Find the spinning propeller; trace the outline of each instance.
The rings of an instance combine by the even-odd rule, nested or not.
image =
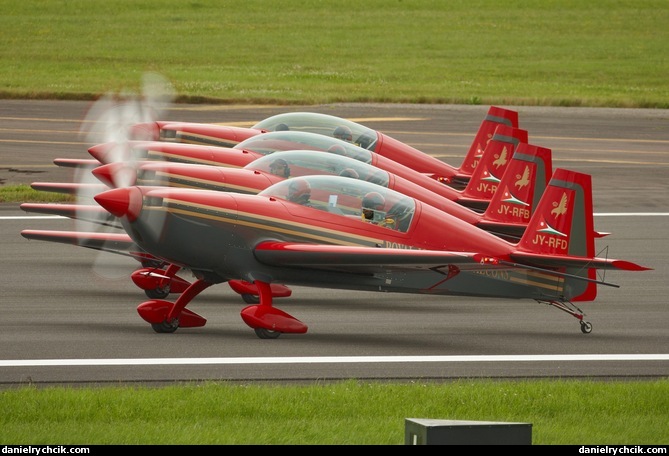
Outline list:
[[[114,172],[109,175],[112,181],[102,182],[111,188],[124,188],[135,184],[138,161],[132,154],[131,141],[141,139],[134,136],[133,125],[145,122],[152,122],[162,117],[174,98],[174,91],[170,83],[159,75],[152,73],[144,74],[142,85],[142,93],[138,95],[128,92],[118,94],[108,94],[102,97],[92,105],[82,123],[80,134],[85,141],[94,145],[103,144],[110,145],[107,154],[108,160],[114,164]],[[75,169],[74,181],[78,183],[76,194],[76,200],[81,212],[74,218],[76,230],[80,232],[98,232],[111,229],[104,219],[109,216],[101,211],[98,219],[91,218],[91,206],[99,207],[94,198],[100,191],[101,180],[95,176],[91,167],[79,167]],[[96,273],[106,278],[114,278],[127,277],[127,262],[120,266],[120,255],[106,255],[102,252],[93,264]]]

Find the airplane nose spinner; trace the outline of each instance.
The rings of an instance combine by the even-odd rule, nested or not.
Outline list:
[[[94,197],[95,201],[108,211],[113,215],[120,218],[125,216],[131,222],[137,219],[142,207],[142,193],[137,187],[128,187],[109,190],[101,193]]]
[[[136,184],[136,171],[123,163],[109,163],[95,168],[91,171],[94,176],[103,183],[111,187],[118,187],[132,185]]]

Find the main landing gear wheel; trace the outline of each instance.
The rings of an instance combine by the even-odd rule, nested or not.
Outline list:
[[[582,321],[580,322],[581,330],[584,334],[588,334],[591,333],[592,329],[592,324],[589,322]]]
[[[173,321],[175,322],[170,323],[166,321],[159,323],[152,323],[151,326],[154,331],[158,333],[172,333],[176,331],[179,327],[178,320]]]
[[[282,333],[278,331],[274,331],[264,328],[255,328],[254,330],[257,336],[262,339],[274,339],[278,338],[281,334]]]
[[[243,301],[249,304],[256,304],[260,303],[260,299],[258,295],[250,294],[241,294]]]
[[[150,298],[153,299],[162,299],[168,296],[170,292],[170,290],[169,286],[162,288],[150,289],[144,290],[146,295]]]

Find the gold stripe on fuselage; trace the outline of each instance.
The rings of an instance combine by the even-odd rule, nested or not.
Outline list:
[[[161,172],[156,172],[156,177],[160,176],[160,181],[164,181],[169,182],[171,186],[185,188],[205,189],[226,192],[235,192],[249,194],[257,194],[258,192],[257,188],[255,188],[227,183],[222,183],[218,181],[207,179],[203,179],[192,177],[176,177],[167,173]]]
[[[555,291],[562,292],[564,285],[564,278],[556,275],[539,271],[519,268],[520,269],[485,269],[474,271],[478,274],[498,280],[519,284],[526,286],[532,286],[549,290],[554,293]]]
[[[234,165],[221,163],[221,162],[191,157],[178,154],[174,154],[158,151],[148,150],[148,158],[153,161],[163,161],[179,163],[202,164],[214,166],[242,169],[243,166]]]
[[[510,281],[516,283],[547,289],[554,291],[556,290],[562,293],[564,286],[564,277],[559,276],[538,271],[526,270],[521,271],[511,271]]]
[[[218,221],[222,223],[246,226],[266,231],[270,233],[280,233],[284,235],[295,236],[308,240],[337,245],[368,246],[384,245],[384,240],[365,236],[352,234],[342,230],[337,230],[313,226],[309,224],[292,221],[288,221],[279,218],[260,215],[255,213],[234,211],[234,215],[229,211],[219,208],[202,204],[179,201],[165,198],[163,202],[170,205],[168,207],[154,208],[191,217]]]

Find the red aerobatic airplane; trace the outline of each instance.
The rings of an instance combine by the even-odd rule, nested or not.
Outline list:
[[[306,333],[307,325],[275,307],[272,299],[290,294],[284,284],[356,290],[535,300],[552,305],[579,319],[584,334],[593,329],[574,302],[595,300],[597,284],[615,286],[598,277],[597,271],[611,269],[637,271],[650,269],[628,261],[595,257],[590,176],[571,171],[557,169],[518,241],[504,239],[417,199],[373,183],[337,176],[305,176],[282,180],[258,194],[155,186],[127,185],[95,195],[95,200],[121,223],[125,233],[95,233],[24,230],[21,234],[28,239],[62,240],[92,248],[115,248],[145,260],[191,271],[197,279],[193,283],[177,282],[182,292],[175,302],[155,298],[140,305],[137,312],[158,332],[172,332],[181,327],[204,326],[206,320],[185,307],[202,291],[213,284],[228,282],[239,294],[258,295],[258,302],[241,310],[242,319],[260,338],[274,338],[283,333]],[[496,168],[508,160],[501,151],[489,165],[481,168],[481,175],[491,186],[478,189],[502,197],[505,209],[526,217],[528,212],[512,208],[529,200],[517,198],[513,186],[499,182],[500,173]],[[408,158],[411,167],[434,178],[445,177],[451,185],[470,180],[479,163],[466,174],[462,168],[420,170],[420,163],[435,164],[412,148],[410,154],[396,153],[399,158]],[[240,129],[229,146],[257,136],[270,135],[269,130]],[[528,182],[525,173],[517,172],[514,184],[520,193]],[[381,141],[407,151],[399,142],[380,135],[366,145]],[[274,117],[299,121],[301,112]],[[365,138],[351,136],[345,139],[363,143]],[[141,125],[159,128],[159,121]],[[477,195],[468,195],[473,200],[486,199]],[[276,124],[274,130],[288,126]],[[169,139],[148,137],[138,139]]]
[[[345,168],[359,169],[367,180],[373,180],[376,173],[388,185],[390,174],[424,189],[431,199],[437,196],[447,201],[421,199],[437,207],[454,201],[482,212],[486,209],[517,147],[522,146],[522,153],[541,161],[541,183],[536,193],[539,197],[551,173],[550,150],[527,145],[527,131],[499,125],[484,151],[479,168],[462,191],[440,184],[426,175],[377,154],[338,140],[311,133],[295,132],[279,132],[263,134],[260,140],[251,142],[241,149],[197,145],[134,141],[127,143],[104,143],[89,148],[89,152],[96,158],[95,164],[106,163],[108,167],[94,167],[89,163],[80,163],[82,174],[92,174],[109,187],[135,185],[137,171],[161,178],[161,183],[144,180],[143,185],[164,185],[169,170],[180,170],[174,180],[177,185],[256,193],[277,180],[217,169],[217,167],[243,168],[271,173],[268,165],[274,161],[261,160],[267,154],[309,146],[316,158],[305,157],[309,150],[304,150],[296,160],[303,163],[301,168],[298,164],[291,176],[325,172],[324,166],[336,168],[338,173]],[[99,183],[62,183],[34,182],[30,185],[37,190],[91,197],[107,188]],[[518,184],[534,191],[534,175],[526,168],[518,171],[525,174]],[[469,213],[449,204],[447,212],[457,211],[470,221],[475,219]],[[204,167],[180,167],[168,163],[216,165],[211,169]],[[348,164],[337,163],[337,156],[345,156],[341,161],[349,160]],[[322,157],[319,152],[330,152],[330,156]],[[240,176],[231,182],[226,176]],[[57,159],[71,163],[74,159]],[[112,182],[110,167],[114,169]],[[242,182],[247,175],[248,183]],[[186,184],[183,178],[190,178]]]
[[[243,308],[242,319],[261,338],[274,338],[283,333],[306,333],[307,325],[274,306],[272,285],[281,284],[372,291],[524,299],[550,304],[578,318],[583,332],[588,334],[593,328],[573,302],[595,300],[597,284],[616,286],[598,279],[596,271],[609,269],[635,271],[650,269],[628,261],[595,257],[591,176],[558,168],[553,175],[521,239],[514,244],[415,199],[371,183],[338,176],[308,176],[284,180],[255,195],[192,189],[134,186],[110,190],[95,196],[98,203],[120,219],[133,241],[151,255],[193,272],[197,279],[173,302],[157,299],[140,304],[137,311],[158,332],[172,332],[181,327],[198,327],[207,321],[186,307],[201,291],[214,284],[229,281],[256,286],[261,302]],[[372,212],[367,221],[360,216],[363,211]],[[390,213],[396,223],[384,225]],[[290,201],[302,195],[301,203]]]
[[[107,185],[103,189],[118,187],[115,177],[125,186],[137,184],[155,186],[173,186],[185,188],[199,188],[255,194],[283,179],[316,174],[341,175],[373,182],[417,199],[470,223],[510,240],[517,240],[522,233],[552,173],[551,150],[521,142],[500,182],[504,190],[494,195],[484,214],[476,212],[429,190],[430,186],[421,185],[349,157],[324,151],[279,151],[255,160],[242,169],[203,165],[152,161],[133,163],[137,168],[136,176],[129,178],[126,172],[127,163],[110,163],[93,169],[92,173]],[[132,280],[152,298],[165,297],[170,293],[181,293],[188,284],[187,280],[176,276],[180,269],[151,261],[147,262],[148,256],[135,254],[137,260],[147,267],[133,271]],[[25,203],[20,206],[25,211],[65,216],[114,227],[121,226],[118,221],[98,205]],[[69,238],[60,233],[51,237],[42,232],[34,235],[24,231],[24,237],[57,242],[79,244],[83,233]],[[110,236],[110,249],[98,243],[104,238],[102,233],[89,234],[97,240],[93,248],[118,253],[119,239],[117,233]],[[49,191],[61,191],[68,184],[33,183],[33,188]],[[257,289],[249,286],[240,291],[245,302],[257,302]],[[413,172],[421,179],[441,189],[448,188],[421,174]],[[476,179],[471,179],[467,187],[478,186]],[[128,237],[127,247],[137,249]],[[69,184],[72,192],[79,190],[77,185]],[[286,289],[281,289],[280,295],[288,296]],[[90,240],[81,245],[91,247]]]
[[[484,164],[462,190],[441,184],[423,173],[383,156],[338,139],[312,133],[292,131],[271,132],[251,138],[232,148],[151,141],[131,141],[123,143],[104,143],[93,146],[87,150],[96,160],[54,159],[59,166],[78,167],[82,177],[90,176],[90,170],[101,163],[124,163],[126,168],[129,161],[132,167],[136,162],[146,160],[201,164],[230,167],[241,167],[264,155],[279,151],[305,149],[330,152],[347,156],[382,169],[420,185],[443,197],[479,211],[485,210],[514,151],[520,144],[527,143],[528,138],[527,131],[499,124],[477,160]],[[35,190],[68,193],[86,189],[86,195],[92,195],[104,189],[98,184],[88,182],[84,184],[35,182],[31,185]]]
[[[341,140],[313,133],[293,131],[279,131],[256,136],[238,144],[235,148],[149,141],[106,142],[91,147],[87,150],[95,159],[86,160],[66,158],[53,160],[58,165],[76,168],[78,183],[33,182],[31,186],[36,190],[77,195],[79,202],[91,203],[94,195],[108,188],[93,178],[92,170],[101,163],[113,164],[121,169],[115,172],[116,182],[112,185],[108,178],[106,182],[109,186],[127,186],[135,183],[135,175],[140,162],[147,160],[162,162],[187,163],[239,168],[250,165],[255,160],[276,151],[302,148],[339,154],[370,164],[422,187],[444,198],[481,212],[485,210],[494,194],[500,179],[516,148],[527,143],[527,131],[498,124],[479,160],[481,165],[462,191],[442,184],[422,173],[380,155]],[[81,220],[88,220],[110,226],[118,226],[99,206],[86,205],[50,207],[27,204],[23,208],[28,211],[58,214]],[[544,150],[541,154],[543,158],[542,177],[547,183],[550,172],[550,150]],[[246,186],[258,188],[260,177],[256,176],[251,184],[236,183],[238,191]],[[534,181],[528,181],[527,177],[518,180],[534,193]],[[467,212],[450,205],[449,212],[458,211],[470,220],[474,220]],[[525,221],[515,221],[525,224],[533,206],[523,208]],[[545,186],[542,182],[535,193],[537,200]],[[505,228],[499,233],[515,235]],[[213,189],[224,185],[210,183]],[[520,207],[516,204],[515,211],[520,211]],[[517,233],[516,227],[511,227],[512,231]],[[209,170],[208,175],[217,171]]]
[[[380,132],[349,120],[321,113],[303,112],[282,113],[268,118],[247,129],[243,128],[200,123],[162,121],[148,122],[135,124],[131,130],[131,137],[136,139],[155,140],[196,144],[204,144],[231,147],[242,141],[260,134],[276,131],[305,131],[345,140],[428,175],[435,179],[462,190],[472,174],[483,151],[499,124],[518,129],[518,112],[492,105],[482,122],[468,151],[460,167],[455,167]]]
[[[506,213],[490,211],[490,216],[483,217],[450,203],[451,200],[476,201],[476,209],[483,211],[493,193],[476,200],[469,198],[472,194],[478,195],[474,180],[462,191],[443,185],[421,173],[380,155],[345,141],[314,133],[284,130],[252,137],[238,144],[235,148],[151,141],[138,141],[102,143],[89,148],[89,152],[96,160],[55,159],[56,163],[65,166],[79,167],[82,175],[89,175],[94,163],[112,163],[120,168],[115,171],[116,181],[113,186],[128,186],[135,181],[119,171],[126,169],[133,173],[141,160],[150,160],[213,165],[236,168],[265,154],[301,146],[353,157],[357,160],[375,165],[399,176],[392,181],[408,192],[406,184],[400,185],[403,178],[446,199],[434,200],[435,195],[416,195],[414,189],[411,194],[445,211],[505,237],[517,238],[524,228],[528,218],[551,173],[550,151],[543,148],[537,159],[536,150],[526,155],[533,164],[525,166],[525,172],[538,164],[536,181],[534,172],[531,182],[519,179],[526,187],[523,199],[498,204],[499,210],[506,209]],[[60,233],[49,239],[43,234],[32,234],[33,238],[76,244],[95,249],[117,251],[121,245],[133,250],[132,254],[147,268],[135,271],[132,275],[134,281],[150,297],[163,297],[170,293],[181,293],[189,283],[176,275],[180,268],[169,266],[138,250],[137,246],[128,240],[124,244],[118,233],[110,234],[109,250],[104,242],[104,233],[91,233],[86,242],[72,240]],[[225,171],[200,167],[181,172],[177,185],[251,192],[257,192],[277,179],[265,179],[256,175],[244,178],[250,182],[242,182],[231,177],[240,175],[229,171],[227,184],[221,181]],[[527,131],[494,123],[487,117],[477,136],[494,125],[495,133],[487,139],[483,155],[500,176],[503,172],[510,156],[518,145],[527,143]],[[118,223],[98,206],[82,205],[44,205],[27,203],[21,207],[26,211],[64,215],[76,219],[90,221],[118,228]],[[82,195],[87,199],[108,188],[99,184],[46,183],[34,182],[31,187],[43,191],[54,191]],[[233,286],[247,302],[256,302],[258,293],[253,287],[246,287],[241,291]],[[192,175],[188,177],[190,185],[184,183],[184,174],[195,170],[203,175],[199,177]],[[495,183],[482,177],[480,185],[489,188]],[[287,289],[277,290],[277,296],[289,296]],[[160,175],[165,177],[169,174],[165,169]],[[98,170],[98,177],[104,171]]]

